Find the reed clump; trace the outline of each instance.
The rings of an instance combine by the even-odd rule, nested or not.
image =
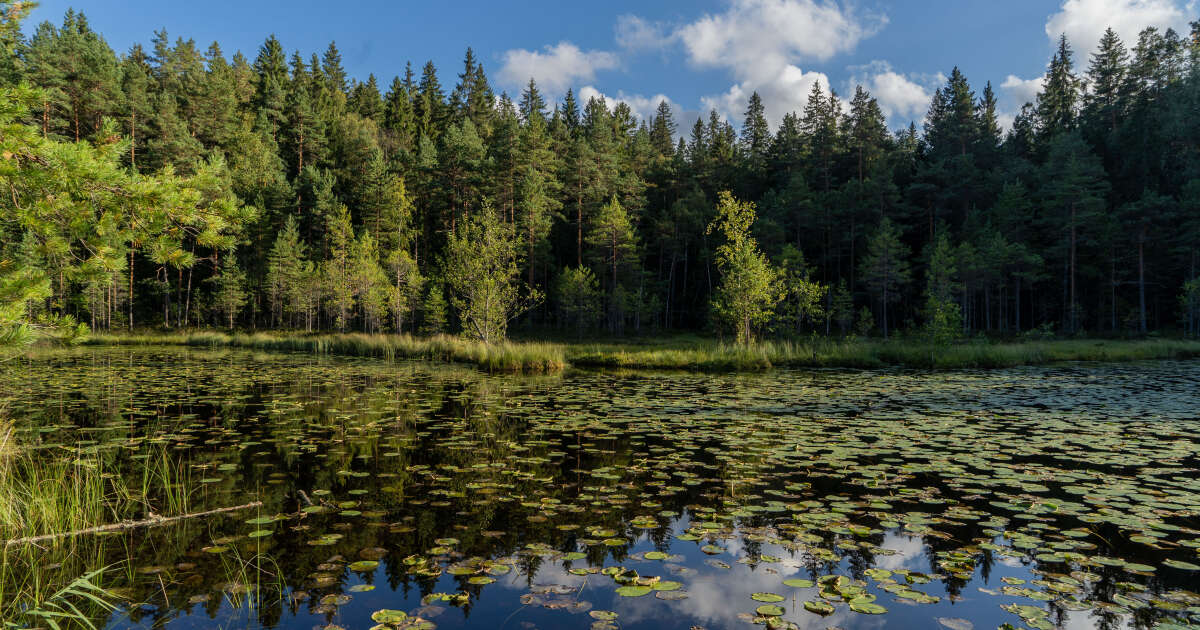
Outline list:
[[[342,334],[231,333],[203,331],[186,333],[94,335],[89,344],[157,345],[170,344],[206,347],[229,347],[394,359],[416,359],[471,364],[489,372],[528,373],[554,373],[569,367],[684,370],[708,372],[759,371],[779,367],[874,369],[892,367],[920,369],[986,369],[1076,361],[1122,361],[1200,358],[1200,341],[1183,339],[1123,340],[1048,340],[1001,342],[974,341],[948,344],[932,344],[918,338],[882,340],[817,338],[801,341],[769,340],[743,345],[694,337],[675,337],[631,343],[560,343],[536,341],[509,341],[487,344],[449,335],[424,336],[352,333]]]
[[[245,334],[202,331],[192,333],[120,335],[96,335],[89,342],[96,344],[144,345],[168,344],[207,347],[232,347],[279,351],[304,352],[315,354],[372,357],[390,359],[418,359],[471,364],[490,372],[545,373],[561,371],[567,367],[563,345],[554,343],[507,341],[491,344],[445,335],[422,337],[399,335],[352,333],[315,335],[260,333]]]

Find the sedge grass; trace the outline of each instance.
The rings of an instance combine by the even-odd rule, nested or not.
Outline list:
[[[121,474],[117,463],[93,453],[81,450],[47,453],[19,443],[11,423],[0,421],[0,541],[79,531],[110,524],[151,512],[164,516],[185,514],[189,507],[188,470],[165,450],[157,449],[147,454],[139,469],[140,477],[131,479]]]
[[[396,359],[407,358],[472,364],[490,372],[544,373],[560,371],[568,367],[716,371],[758,371],[778,367],[843,368],[867,369],[893,367],[939,369],[999,368],[1073,361],[1122,361],[1200,358],[1200,341],[1181,339],[1124,340],[1050,340],[1003,342],[972,342],[938,345],[912,339],[872,340],[818,338],[804,341],[761,341],[747,346],[694,337],[675,337],[614,343],[562,343],[535,341],[511,341],[489,344],[443,335],[423,338],[406,335],[362,334],[295,335],[262,333],[240,334],[201,331],[190,333],[93,336],[91,344],[155,345],[166,344],[212,347],[231,347]]]
[[[407,358],[471,364],[490,372],[545,373],[561,371],[567,366],[562,345],[553,343],[507,341],[490,344],[444,335],[423,338],[406,335],[365,334],[357,333],[318,335],[294,335],[261,333],[236,334],[203,331],[183,334],[97,335],[89,341],[95,344],[144,345],[170,344],[207,347],[234,347],[267,350],[304,352],[319,354],[373,357],[389,359]]]

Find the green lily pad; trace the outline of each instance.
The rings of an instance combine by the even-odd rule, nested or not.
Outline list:
[[[645,586],[630,585],[628,586],[623,586],[616,589],[616,594],[622,597],[639,597],[648,594],[653,590],[651,587]]]

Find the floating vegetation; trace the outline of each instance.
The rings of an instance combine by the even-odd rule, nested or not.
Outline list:
[[[370,620],[382,629],[453,627],[674,628],[706,627],[973,628],[1005,623],[1033,630],[1071,625],[1166,630],[1200,625],[1200,433],[1194,393],[1200,385],[1200,364],[1170,362],[943,373],[788,371],[749,376],[572,372],[552,377],[500,376],[427,364],[202,348],[84,348],[46,352],[19,364],[0,365],[0,405],[8,409],[16,455],[51,473],[91,471],[112,501],[100,521],[119,517],[111,505],[196,512],[251,505],[256,509],[54,541],[43,550],[9,544],[0,574],[0,606],[6,620],[105,566],[103,593],[79,588],[62,596],[96,627],[124,628],[154,617],[164,625],[328,627]],[[167,477],[147,472],[169,461]],[[26,616],[22,626],[46,625]]]

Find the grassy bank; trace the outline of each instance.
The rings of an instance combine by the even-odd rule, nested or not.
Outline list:
[[[581,367],[617,367],[635,369],[688,369],[708,371],[736,371],[786,367],[863,368],[903,367],[928,369],[999,368],[1069,361],[1123,361],[1161,359],[1180,359],[1200,357],[1200,341],[1176,340],[1115,341],[1109,340],[1064,340],[1006,343],[975,343],[939,346],[909,341],[853,341],[820,340],[806,343],[766,342],[747,347],[713,342],[700,342],[687,345],[637,348],[617,345],[597,345],[572,348],[568,355],[572,364]]]
[[[115,345],[147,345],[166,344],[211,347],[233,347],[393,359],[408,358],[471,364],[490,372],[539,373],[560,371],[566,367],[687,370],[700,371],[751,371],[782,367],[860,368],[906,367],[928,369],[999,368],[1069,361],[1120,361],[1200,358],[1200,341],[1177,339],[1143,340],[1058,340],[993,343],[981,342],[936,346],[908,340],[874,341],[817,340],[810,342],[764,342],[745,347],[696,337],[672,337],[628,343],[563,343],[532,341],[511,341],[489,345],[449,336],[421,338],[404,335],[332,334],[314,335],[254,333],[195,332],[191,333],[105,334],[94,335],[89,343]]]
[[[551,343],[527,342],[505,342],[491,345],[445,335],[423,338],[406,335],[360,334],[356,333],[317,335],[255,333],[251,334],[229,334],[218,332],[195,332],[172,334],[157,333],[128,335],[97,334],[90,337],[89,343],[107,345],[153,345],[162,344],[210,347],[233,347],[280,351],[294,351],[334,355],[375,357],[389,359],[408,358],[471,364],[490,372],[538,373],[560,371],[567,366],[563,346]]]

